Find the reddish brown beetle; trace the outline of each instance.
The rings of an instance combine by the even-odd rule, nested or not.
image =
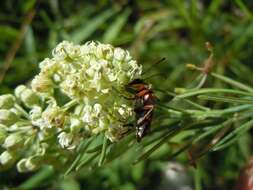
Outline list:
[[[155,105],[155,99],[156,99],[154,95],[151,87],[141,79],[135,79],[126,86],[127,91],[134,94],[134,98],[136,102],[135,104],[136,124],[136,138],[139,143],[141,140],[146,134],[150,127],[152,120],[153,112]]]

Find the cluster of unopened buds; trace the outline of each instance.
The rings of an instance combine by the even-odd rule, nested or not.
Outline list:
[[[52,52],[52,58],[46,58],[40,64],[40,72],[32,81],[30,87],[23,85],[18,86],[15,90],[13,94],[0,95],[0,170],[11,167],[16,164],[17,168],[20,172],[32,171],[44,164],[51,164],[59,162],[66,162],[69,155],[74,153],[82,141],[89,137],[104,134],[111,142],[115,142],[122,138],[128,130],[127,123],[134,120],[134,101],[125,98],[128,94],[124,88],[126,84],[135,79],[140,77],[142,69],[130,55],[128,51],[106,44],[102,44],[98,42],[89,42],[83,45],[76,45],[66,41],[62,41]]]

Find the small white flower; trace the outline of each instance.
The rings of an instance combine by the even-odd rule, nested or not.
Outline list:
[[[42,112],[42,108],[38,106],[33,107],[30,111],[29,114],[29,115],[32,121],[34,121],[41,118]]]
[[[122,61],[125,57],[126,54],[124,50],[120,48],[115,48],[114,53],[115,60],[116,59],[120,61]]]
[[[109,93],[109,89],[107,87],[106,89],[102,89],[101,91],[104,95],[105,94]]]
[[[84,122],[88,123],[92,122],[92,107],[88,105],[87,104],[84,108],[84,113],[82,119]]]
[[[108,124],[104,118],[100,118],[99,121],[99,128],[102,129],[107,129],[105,128],[109,125]]]
[[[48,121],[42,118],[39,118],[39,119],[32,121],[32,124],[35,126],[39,127],[42,131],[46,129],[47,128],[52,128],[53,127],[51,123]]]
[[[93,107],[94,111],[96,117],[98,117],[101,112],[102,108],[101,104],[96,103]]]
[[[79,132],[81,127],[83,127],[82,124],[84,124],[80,121],[81,120],[76,117],[72,116],[70,120],[71,124],[70,123],[70,128],[72,132]]]
[[[72,145],[73,139],[73,135],[71,133],[61,132],[58,136],[58,141],[62,148],[73,149],[74,147]]]
[[[78,45],[74,45],[74,44],[67,41],[64,41],[62,42],[56,46],[57,47],[53,50],[52,55],[55,57],[59,57],[60,59],[68,57],[69,58],[74,58],[79,55],[80,55],[80,46]]]
[[[111,73],[108,73],[107,77],[108,77],[110,82],[116,81],[117,79],[117,75],[115,73],[109,72]]]
[[[58,83],[59,82],[62,80],[60,75],[58,74],[54,74],[53,76],[53,80]]]
[[[118,110],[118,113],[119,111],[120,115],[124,115],[125,111],[125,108],[124,110],[121,106]]]

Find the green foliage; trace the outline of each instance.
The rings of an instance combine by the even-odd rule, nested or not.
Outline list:
[[[253,55],[252,50],[253,42],[252,27],[252,2],[240,0],[231,1],[223,0],[203,1],[199,0],[185,1],[181,0],[177,1],[150,1],[146,0],[134,1],[114,1],[102,0],[95,3],[91,1],[42,1],[33,20],[29,26],[21,45],[12,61],[0,86],[0,93],[12,93],[14,88],[19,84],[28,84],[38,70],[38,63],[48,56],[54,46],[63,40],[71,40],[82,44],[88,40],[96,40],[127,48],[143,67],[146,71],[143,79],[153,85],[154,90],[159,99],[150,134],[138,145],[132,133],[118,143],[114,144],[103,141],[102,137],[87,140],[80,149],[80,154],[62,171],[54,170],[50,167],[46,167],[35,173],[17,174],[14,168],[0,173],[0,189],[4,187],[18,187],[22,189],[111,189],[154,189],[161,181],[160,176],[168,161],[176,160],[184,164],[189,170],[197,189],[231,189],[241,167],[252,153],[252,145],[253,81],[251,77],[253,73],[252,63]],[[6,65],[5,57],[11,49],[12,44],[16,42],[26,14],[35,6],[34,0],[26,1],[2,1],[0,17],[0,76]],[[212,42],[213,48],[211,53],[207,51],[204,45],[206,41]],[[158,65],[152,66],[156,61],[164,57],[166,61]],[[215,63],[213,67],[207,69],[204,65],[211,62]],[[186,64],[191,64],[193,71],[187,69]],[[204,66],[208,74],[199,69]],[[197,170],[190,166],[196,164]],[[99,162],[103,167],[97,168]],[[64,172],[67,174],[63,180]]]

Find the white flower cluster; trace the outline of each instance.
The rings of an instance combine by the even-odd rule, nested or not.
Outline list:
[[[110,94],[113,88],[120,89],[135,78],[139,78],[141,74],[142,69],[130,55],[129,52],[120,48],[115,48],[108,44],[103,44],[96,42],[89,42],[83,45],[76,45],[66,41],[62,41],[53,51],[53,58],[47,58],[43,61],[40,64],[41,73],[33,79],[32,86],[35,91],[50,91],[52,85],[59,87],[65,94],[71,98],[78,98],[83,99],[93,97],[92,99],[97,98],[105,94]]]
[[[40,72],[32,81],[31,85],[32,89],[22,85],[16,88],[15,93],[15,97],[11,95],[6,95],[0,96],[0,140],[5,150],[0,156],[0,170],[2,165],[15,163],[16,160],[20,160],[17,165],[20,171],[26,171],[33,170],[45,162],[44,156],[51,157],[52,161],[63,154],[62,150],[71,152],[73,153],[81,142],[90,136],[94,136],[103,133],[112,142],[118,141],[128,130],[128,125],[134,118],[134,101],[126,99],[125,96],[129,96],[124,87],[134,79],[140,78],[142,69],[130,55],[129,52],[120,48],[115,48],[108,44],[102,44],[98,42],[89,42],[83,45],[75,45],[72,43],[65,41],[55,47],[52,53],[53,58],[47,58],[40,63]],[[27,147],[31,149],[29,153],[21,153],[14,158],[15,152],[15,148],[23,146],[22,151]]]
[[[82,105],[75,108],[74,116],[80,118],[79,125],[81,125],[93,134],[97,134],[104,131],[111,141],[117,141],[126,130],[127,129],[123,126],[133,115],[133,101],[129,101],[124,98],[124,92],[125,94],[124,86],[134,79],[140,77],[142,69],[130,55],[129,52],[120,48],[115,48],[108,44],[102,44],[98,42],[89,42],[83,45],[75,45],[67,41],[63,41],[52,52],[53,57],[51,59],[47,58],[40,63],[41,72],[36,76],[32,82],[32,87],[34,91],[45,94],[52,97],[56,90],[59,90],[65,95],[72,100],[75,99]],[[117,134],[116,138],[110,131],[116,128],[123,133],[112,133]],[[50,113],[51,117],[54,118],[54,114]]]

